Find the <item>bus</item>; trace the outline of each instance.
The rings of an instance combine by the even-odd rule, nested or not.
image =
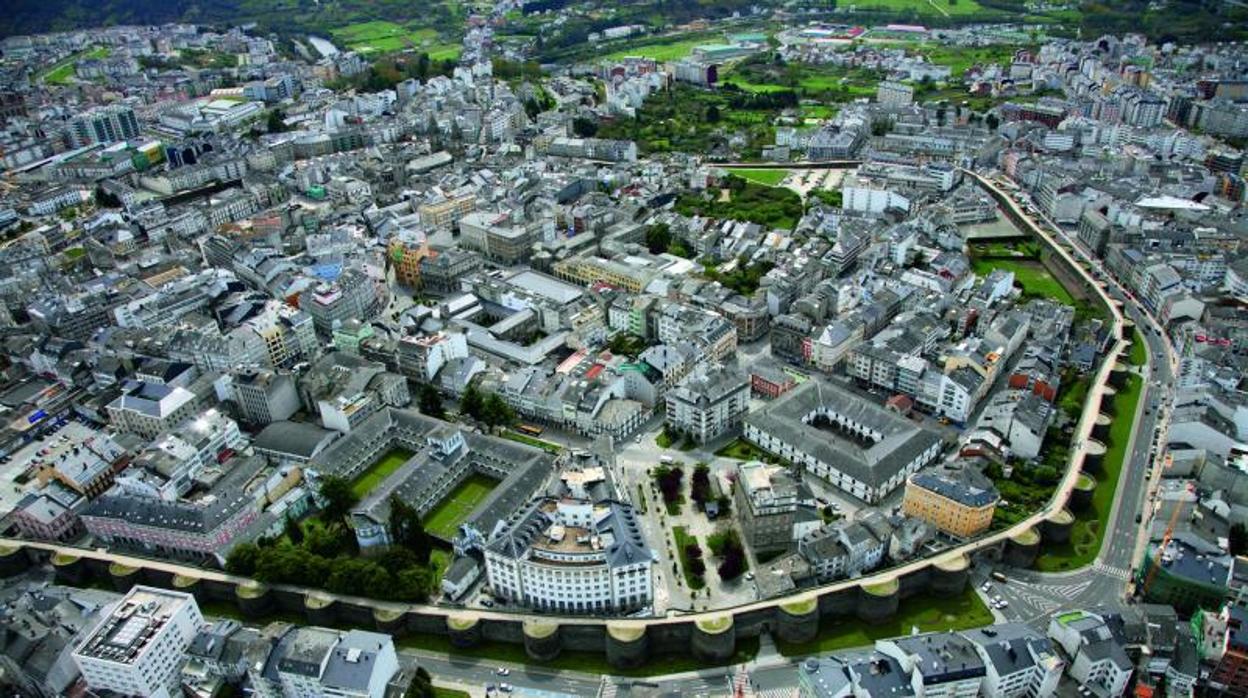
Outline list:
[[[533,437],[540,437],[543,432],[543,428],[528,424],[521,424],[516,427],[517,431],[525,435]]]
[[[1005,583],[1009,580],[1003,573],[994,571],[990,575],[992,579],[1000,583]]]

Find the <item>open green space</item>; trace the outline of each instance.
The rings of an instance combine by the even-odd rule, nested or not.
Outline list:
[[[377,461],[352,480],[351,487],[357,498],[363,499],[373,489],[401,467],[406,461],[412,457],[413,453],[405,449],[393,449],[385,454]]]
[[[932,64],[949,66],[953,78],[960,78],[966,69],[977,64],[984,66],[994,63],[1008,68],[1016,50],[1026,47],[1008,44],[998,44],[986,46],[963,46],[947,44],[922,44],[916,47],[916,52],[925,55]]]
[[[719,189],[714,188],[703,191],[693,191],[682,195],[675,201],[674,210],[682,215],[697,216],[753,222],[771,228],[793,229],[803,214],[804,207],[800,196],[789,189],[760,184],[735,176],[728,176]]]
[[[432,46],[428,48],[427,52],[431,61],[435,61],[458,60],[461,54],[462,49],[462,45],[457,43],[453,44],[449,43]]]
[[[716,456],[731,458],[741,460],[762,460],[769,457],[769,454],[742,438],[738,438],[715,451]]]
[[[464,691],[453,689],[434,686],[433,691],[433,698],[469,698],[470,694]]]
[[[813,99],[825,103],[847,102],[857,98],[874,96],[879,82],[886,77],[883,72],[867,69],[836,66],[776,62],[764,54],[746,60],[723,72],[721,83],[727,88],[733,88],[752,93],[768,93],[791,91],[806,99]]]
[[[1147,362],[1147,349],[1145,339],[1137,328],[1133,330],[1131,338],[1132,343],[1127,358],[1127,362],[1133,366],[1144,366]]]
[[[984,8],[973,0],[905,0],[853,0],[853,2],[844,4],[861,11],[872,10],[884,10],[901,13],[913,13],[921,15],[932,15],[944,17],[978,14],[984,14]]]
[[[602,652],[563,651],[556,659],[546,662],[536,661],[528,657],[522,644],[515,644],[485,641],[473,647],[462,648],[454,646],[446,636],[421,633],[407,635],[395,639],[396,645],[403,648],[442,653],[458,657],[468,657],[497,662],[543,667],[554,670],[573,671],[591,674],[631,677],[650,677],[741,664],[754,658],[758,654],[759,643],[757,638],[742,638],[737,641],[735,654],[720,662],[704,662],[687,653],[664,653],[653,656],[641,667],[633,669],[622,669],[611,666]]]
[[[692,590],[698,590],[705,586],[704,576],[700,574],[694,574],[692,570],[693,560],[686,549],[688,546],[695,545],[700,547],[697,537],[689,534],[686,528],[682,526],[674,526],[672,530],[674,542],[685,582],[688,588]]]
[[[91,59],[103,59],[108,57],[112,51],[109,47],[96,47],[74,54],[58,62],[42,74],[41,78],[45,83],[61,85],[68,83],[75,73],[75,64],[79,61]]]
[[[424,518],[425,529],[431,534],[449,540],[455,536],[458,527],[498,484],[498,481],[474,472],[458,486],[441,502],[426,514]]]
[[[923,632],[962,630],[992,624],[995,619],[972,588],[968,587],[960,596],[948,598],[925,594],[913,596],[900,602],[896,616],[884,622],[868,622],[850,617],[827,619],[821,623],[819,636],[813,641],[802,643],[789,643],[776,639],[777,648],[785,656],[798,657],[856,647],[871,646],[876,640],[907,635],[916,627]]]
[[[679,39],[671,41],[664,41],[643,43],[614,51],[602,56],[602,60],[612,61],[630,57],[642,57],[661,62],[681,59],[689,56],[695,47],[702,45],[715,43],[714,39],[707,37],[699,37],[692,39]]]
[[[1134,426],[1135,416],[1142,389],[1142,381],[1139,376],[1129,374],[1126,386],[1113,397],[1113,413],[1115,417],[1110,426],[1106,441],[1107,450],[1101,471],[1092,473],[1099,483],[1093,493],[1091,505],[1085,510],[1075,514],[1075,525],[1069,542],[1060,544],[1044,544],[1034,568],[1048,572],[1073,570],[1091,564],[1099,552],[1109,520],[1128,446]]]
[[[512,431],[507,431],[502,434],[503,438],[535,447],[556,455],[563,450],[563,447],[555,443]]]
[[[413,29],[385,20],[378,20],[352,24],[332,30],[331,33],[335,40],[360,53],[386,53],[424,46],[437,40],[438,35],[436,30],[428,28]]]
[[[991,257],[974,257],[972,263],[972,267],[976,274],[985,275],[995,269],[999,269],[1014,272],[1015,285],[1022,287],[1024,298],[1044,298],[1073,306],[1078,305],[1070,293],[1044,266],[1038,259]]]
[[[740,168],[732,170],[732,174],[756,183],[768,186],[777,186],[789,175],[789,171],[784,169],[770,169]]]

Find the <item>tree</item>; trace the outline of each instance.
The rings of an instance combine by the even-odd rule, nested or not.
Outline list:
[[[445,411],[440,393],[433,385],[425,383],[421,385],[418,401],[419,410],[426,415],[440,419],[445,416]]]
[[[268,133],[279,133],[289,130],[285,123],[285,114],[281,109],[275,108],[268,112],[266,125]]]
[[[489,427],[502,426],[508,426],[514,423],[516,418],[514,410],[495,393],[490,393],[485,399],[481,409],[481,418]]]
[[[1000,124],[1000,121],[996,114],[990,113],[985,119],[985,124],[989,130],[995,132]]]
[[[691,479],[691,499],[704,508],[706,501],[710,495],[710,490],[709,467],[705,464],[700,463],[696,466]]]
[[[324,503],[323,509],[328,520],[339,521],[346,516],[358,501],[358,497],[352,490],[350,482],[339,476],[330,475],[323,477],[319,491]]]
[[[255,572],[256,564],[260,554],[260,550],[258,546],[252,543],[241,543],[233,548],[227,556],[225,570],[231,574],[242,576],[252,576]]]
[[[404,693],[404,698],[432,698],[436,695],[429,672],[423,667],[418,667],[414,673],[409,684]]]
[[[712,104],[708,108],[706,112],[706,121],[709,123],[718,123],[722,117],[717,106]]]
[[[391,510],[388,525],[389,531],[392,541],[395,545],[412,552],[417,563],[421,565],[428,564],[432,549],[432,543],[415,508],[395,496],[391,496]]]
[[[461,413],[466,414],[476,419],[480,419],[483,405],[483,399],[480,393],[474,384],[470,384],[461,397],[460,402],[460,407]]]
[[[583,138],[587,138],[594,137],[597,133],[599,127],[597,121],[589,118],[581,117],[574,117],[572,124],[573,131],[576,136]]]
[[[725,581],[729,581],[738,578],[744,570],[744,559],[743,552],[738,548],[728,550],[717,568],[720,578]]]
[[[648,227],[643,238],[648,249],[651,254],[661,254],[667,251],[672,241],[670,226],[664,223],[657,223]]]
[[[295,545],[300,545],[304,538],[303,531],[298,521],[287,511],[285,518],[285,522],[284,531],[287,538]]]
[[[1236,556],[1248,554],[1248,526],[1242,523],[1232,525],[1229,531],[1229,552]]]

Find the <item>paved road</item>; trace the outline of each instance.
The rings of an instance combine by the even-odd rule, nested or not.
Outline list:
[[[1028,217],[1035,227],[1068,247],[1067,254],[1101,271],[1109,294],[1115,301],[1121,301],[1124,315],[1135,323],[1148,346],[1149,362],[1138,371],[1146,381],[1135,416],[1135,425],[1117,487],[1115,500],[1101,551],[1092,565],[1067,573],[1045,573],[1029,570],[1010,570],[1008,584],[988,583],[990,591],[980,592],[985,596],[999,596],[1011,603],[1007,610],[996,613],[1000,618],[1028,622],[1039,628],[1045,627],[1052,612],[1060,608],[1125,603],[1133,568],[1146,544],[1151,509],[1148,505],[1159,482],[1161,453],[1151,451],[1156,437],[1164,445],[1166,405],[1178,360],[1162,328],[1142,305],[1130,298],[1119,284],[1105,273],[1098,260],[1091,257],[1078,241],[1041,213]],[[986,581],[986,569],[975,581],[980,585]],[[1015,211],[1027,216],[1015,205]]]

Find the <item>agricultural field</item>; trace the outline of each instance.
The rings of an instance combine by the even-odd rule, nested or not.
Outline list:
[[[428,533],[448,540],[454,537],[458,527],[489,494],[499,484],[497,480],[473,473],[441,502],[427,513],[423,521]]]
[[[985,9],[974,0],[852,0],[837,7],[852,8],[863,11],[875,10],[902,13],[915,13],[921,15],[933,15],[945,17],[960,16],[985,13]]]
[[[404,449],[395,449],[388,452],[372,465],[366,469],[351,482],[352,492],[362,500],[373,489],[401,467],[406,461],[412,457],[413,453]]]
[[[389,21],[379,20],[348,25],[331,31],[334,40],[352,50],[362,53],[390,53],[412,48],[419,48],[437,43],[438,37],[437,31],[429,28],[411,29]]]

